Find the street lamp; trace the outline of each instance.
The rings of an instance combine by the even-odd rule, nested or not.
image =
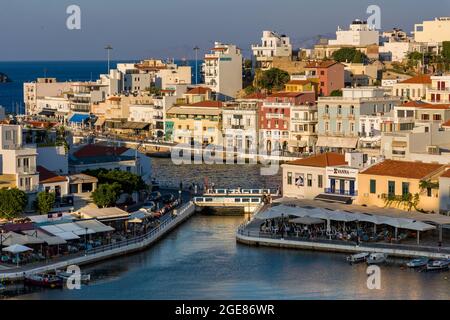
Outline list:
[[[112,47],[111,45],[107,45],[105,48],[105,50],[107,50],[108,67],[108,76],[110,72],[110,51],[114,49]]]
[[[193,49],[195,52],[195,84],[198,84],[198,52],[200,48],[197,46],[196,45]]]

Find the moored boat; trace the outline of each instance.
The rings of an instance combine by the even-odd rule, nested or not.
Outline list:
[[[415,258],[417,259],[413,259],[406,263],[406,266],[410,268],[418,268],[427,266],[429,259],[427,258]]]
[[[387,255],[383,253],[371,253],[367,259],[367,264],[371,265],[376,264],[381,264],[387,261]]]
[[[75,274],[64,271],[61,271],[57,270],[56,273],[56,277],[57,277],[62,280],[66,281],[70,279],[70,277],[74,275]],[[88,283],[91,279],[91,278],[90,274],[81,274],[80,277],[80,281],[83,283]]]
[[[33,274],[35,275],[31,275],[25,276],[24,280],[26,284],[34,286],[37,286],[49,288],[62,288],[63,286],[63,280],[55,276],[50,275],[46,274]]]
[[[362,253],[355,254],[353,255],[347,256],[347,261],[351,263],[356,263],[365,262],[369,256],[370,254],[366,252],[364,252]]]
[[[433,260],[427,263],[427,271],[432,271],[447,270],[449,269],[450,261],[450,260]]]

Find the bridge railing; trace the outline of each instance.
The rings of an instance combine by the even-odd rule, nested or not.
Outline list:
[[[205,193],[209,195],[230,195],[237,194],[241,195],[245,194],[248,195],[261,196],[265,194],[269,195],[276,195],[279,193],[278,190],[274,189],[249,189],[241,188],[243,189],[238,188],[240,189],[207,189]]]
[[[232,205],[233,204],[240,204],[238,205],[248,204],[257,205],[262,203],[264,201],[259,197],[244,197],[240,196],[222,197],[213,197],[205,196],[203,197],[194,197],[193,201],[197,204],[219,203],[228,204]]]

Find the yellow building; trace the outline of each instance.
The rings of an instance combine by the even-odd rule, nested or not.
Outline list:
[[[305,80],[291,80],[287,83],[285,85],[285,91],[288,92],[309,92],[314,91],[317,95],[318,91],[318,79],[307,79]]]
[[[188,105],[174,106],[167,111],[167,117],[166,126],[167,134],[174,142],[186,144],[199,143],[204,145],[211,144],[220,145],[223,139],[221,130],[222,126],[222,103],[218,101],[204,101]]]
[[[403,210],[422,210],[435,213],[439,211],[439,190],[436,183],[440,175],[444,172],[445,166],[440,164],[391,160],[386,160],[382,162],[374,165],[359,173],[358,178],[358,184],[359,188],[358,193],[357,204],[364,205],[382,207],[394,207]]]

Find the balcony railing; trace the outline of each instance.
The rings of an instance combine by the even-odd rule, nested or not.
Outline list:
[[[334,189],[334,190],[330,188],[326,188],[325,191],[325,193],[329,194],[340,195],[353,196],[357,196],[358,194],[358,193],[355,189],[354,191],[346,190]]]

